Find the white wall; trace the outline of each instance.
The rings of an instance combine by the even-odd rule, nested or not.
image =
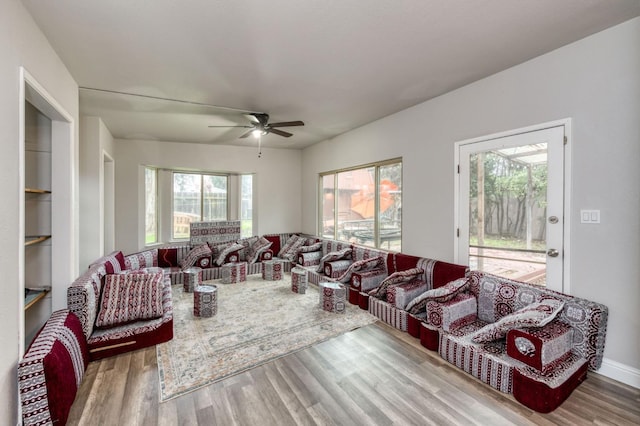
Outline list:
[[[4,279],[0,288],[0,340],[4,348],[0,351],[0,409],[0,424],[17,424],[17,378],[16,369],[19,358],[18,327],[19,312],[23,309],[19,292],[19,267],[18,254],[25,244],[18,239],[20,218],[17,207],[20,199],[19,182],[20,171],[18,147],[19,143],[19,67],[24,66],[29,72],[76,120],[74,136],[77,142],[78,90],[75,82],[19,0],[3,0],[0,5],[0,107],[1,150],[0,163],[0,197],[3,201],[0,213],[0,270]],[[74,184],[77,189],[77,145],[69,173]],[[68,199],[72,204],[77,194],[60,194],[61,199]]]
[[[640,224],[638,217],[640,205],[640,17],[627,22],[490,77],[309,148],[303,152],[303,193],[302,197],[303,231],[313,233],[316,229],[316,208],[317,176],[319,172],[395,157],[403,157],[403,252],[453,261],[454,191],[454,142],[466,139],[569,117],[573,118],[572,167],[571,286],[571,293],[609,306],[609,319],[605,355],[607,363],[600,371],[613,377],[623,372],[632,384],[640,387],[640,318],[637,307],[640,302]],[[598,225],[582,225],[579,219],[579,209],[600,209],[602,223]]]
[[[116,247],[126,253],[137,251],[144,246],[144,166],[237,173],[255,173],[254,189],[258,212],[253,231],[258,234],[299,231],[301,226],[301,190],[300,175],[301,151],[262,148],[262,158],[257,158],[257,148],[228,146],[143,141],[115,140],[116,187]],[[166,205],[171,201],[165,199],[161,203]]]
[[[104,231],[105,227],[104,202],[104,197],[102,189],[104,185],[104,152],[113,158],[113,137],[101,119],[97,117],[83,116],[80,121],[80,175],[79,179],[80,187],[80,215],[82,219],[80,223],[80,235],[79,266],[80,270],[86,269],[90,263],[104,254]]]

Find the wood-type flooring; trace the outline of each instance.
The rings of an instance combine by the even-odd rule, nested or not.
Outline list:
[[[512,397],[491,388],[443,360],[435,353],[422,347],[417,340],[380,322],[345,334],[201,389],[163,403],[159,403],[159,382],[155,348],[149,348],[90,363],[69,417],[68,425],[365,425],[640,425],[640,390],[590,372],[587,378],[558,409],[548,414],[537,413],[523,406]]]

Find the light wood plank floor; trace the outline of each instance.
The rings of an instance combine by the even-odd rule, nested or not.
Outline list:
[[[542,415],[522,406],[509,395],[501,393],[476,380],[421,346],[417,339],[383,324],[378,323],[351,332],[167,402],[159,403],[159,385],[155,348],[150,348],[91,363],[71,412],[69,425],[378,425],[589,425],[640,425],[640,390],[627,386],[594,373],[553,413]]]

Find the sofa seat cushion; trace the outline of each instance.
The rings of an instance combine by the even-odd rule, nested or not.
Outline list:
[[[53,313],[33,341],[18,366],[18,384],[24,425],[65,424],[72,405],[88,364],[87,346],[80,322],[76,316],[64,308]]]
[[[508,356],[506,352],[506,345],[504,340],[498,340],[485,343],[474,343],[471,338],[476,332],[486,325],[484,321],[479,320],[455,330],[449,333],[441,332],[438,352],[442,358],[501,392],[512,393],[512,382],[514,367],[519,366],[525,367],[526,365]]]
[[[161,271],[157,273],[144,273],[110,274],[106,275],[99,312],[96,321],[96,327],[110,327],[135,321],[162,317],[163,312],[162,305],[162,292],[164,275]]]
[[[488,324],[473,337],[473,342],[480,343],[504,338],[509,330],[528,327],[541,327],[552,321],[564,307],[564,302],[556,299],[546,299],[540,302],[534,303],[502,318],[496,322]]]
[[[510,330],[507,334],[507,354],[512,357],[519,360],[543,374],[548,374],[571,355],[574,329],[565,323],[555,320],[542,327],[535,327],[518,330]]]
[[[90,360],[95,360],[142,348],[171,340],[173,336],[173,316],[171,283],[167,276],[163,281],[162,296],[163,315],[159,318],[138,321],[103,329],[95,329],[87,342]]]

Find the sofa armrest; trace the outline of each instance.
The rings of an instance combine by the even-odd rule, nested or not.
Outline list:
[[[542,327],[519,329],[510,330],[507,334],[507,354],[511,357],[520,361],[534,368],[543,374],[547,374],[554,370],[557,365],[566,359],[571,355],[574,329],[566,323],[555,320]]]
[[[342,276],[349,268],[353,261],[347,259],[338,260],[329,262],[325,262],[323,271],[325,276],[336,279]]]
[[[426,322],[430,325],[434,327],[440,328],[445,331],[449,332],[465,325],[473,323],[477,318],[477,300],[475,296],[469,293],[460,293],[450,300],[445,302],[428,301],[426,305]]]
[[[385,269],[380,268],[375,270],[360,272],[353,272],[351,279],[351,286],[359,291],[366,292],[378,287],[382,282],[388,275]]]
[[[426,281],[417,279],[408,282],[388,287],[386,297],[387,302],[399,309],[405,309],[408,303],[416,297],[428,290]]]
[[[319,265],[320,261],[322,257],[322,251],[318,249],[318,251],[302,253],[298,253],[297,260],[298,265],[306,267]]]

